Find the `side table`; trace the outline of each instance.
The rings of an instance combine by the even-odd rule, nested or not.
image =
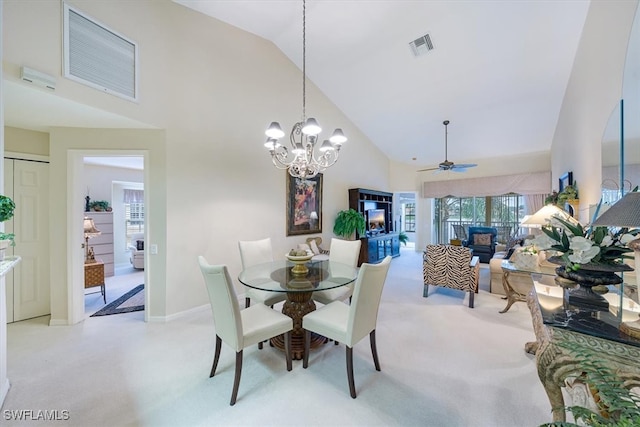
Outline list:
[[[515,302],[526,302],[528,293],[529,293],[533,284],[531,277],[532,273],[547,275],[556,277],[555,267],[542,267],[538,266],[530,269],[524,269],[519,267],[515,264],[505,259],[501,263],[502,273],[502,281],[507,301],[507,305],[500,313],[506,313]],[[526,283],[517,283],[522,286],[515,285],[517,281],[522,281]]]
[[[84,264],[85,274],[85,289],[100,286],[100,291],[103,297],[104,302],[106,305],[106,296],[104,268],[104,263],[100,260],[96,260],[96,262]]]

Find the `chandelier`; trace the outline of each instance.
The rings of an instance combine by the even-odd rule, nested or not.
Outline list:
[[[303,0],[303,24],[302,87],[302,120],[293,125],[290,135],[290,150],[277,141],[285,135],[278,122],[272,122],[265,132],[267,139],[264,145],[271,155],[273,164],[279,169],[288,169],[290,175],[299,178],[312,178],[337,162],[341,145],[348,140],[340,128],[335,129],[329,140],[324,140],[316,152],[315,148],[319,139],[319,135],[322,130],[315,118],[306,118],[306,0]]]

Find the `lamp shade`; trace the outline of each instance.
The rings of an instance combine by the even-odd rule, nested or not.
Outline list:
[[[97,229],[94,222],[92,218],[88,217],[84,217],[84,233],[85,237],[90,238],[101,234],[101,231]]]
[[[571,222],[576,222],[567,212],[552,204],[548,204],[533,214],[527,217],[522,221],[521,225],[543,225],[547,224],[548,220],[554,215],[558,215],[565,220],[574,220]]]
[[[635,228],[640,227],[640,192],[631,192],[628,193],[595,220],[591,225],[600,226],[611,226],[629,228]]]

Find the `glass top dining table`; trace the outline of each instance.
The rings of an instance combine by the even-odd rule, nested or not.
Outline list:
[[[295,265],[285,259],[268,263],[255,265],[242,270],[238,278],[241,283],[249,287],[265,291],[295,293],[304,293],[331,289],[344,286],[354,281],[358,273],[358,269],[345,264],[331,261],[307,262],[308,274],[293,274],[292,269]]]
[[[286,292],[287,297],[282,307],[282,313],[293,319],[293,326],[291,344],[292,359],[301,360],[304,355],[304,330],[302,326],[302,320],[305,315],[315,310],[316,306],[312,298],[313,292],[327,290],[348,285],[356,280],[358,269],[349,265],[331,261],[324,261],[308,262],[304,265],[308,268],[307,274],[294,274],[292,270],[295,264],[285,259],[264,264],[260,264],[243,269],[237,278],[242,284],[255,289],[272,292]],[[310,349],[316,348],[326,342],[326,338],[316,334],[312,334]],[[271,344],[284,351],[284,336],[278,336],[271,339]]]

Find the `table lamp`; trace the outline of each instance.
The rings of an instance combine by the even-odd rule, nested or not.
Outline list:
[[[93,249],[89,250],[88,241],[89,239],[99,235],[102,233],[96,227],[92,218],[88,217],[84,217],[84,226],[85,248],[85,264],[90,263],[94,263],[95,259]]]
[[[557,206],[552,204],[548,204],[533,214],[526,216],[520,224],[524,226],[529,226],[539,228],[544,225],[547,224],[549,219],[554,215],[560,216],[563,219],[571,222],[576,224],[576,220],[567,212],[563,210]]]
[[[592,226],[610,226],[628,228],[640,228],[640,192],[629,192],[613,205],[605,212],[592,222]],[[627,246],[633,250],[634,254],[636,274],[636,282],[640,286],[640,276],[637,271],[640,266],[640,237],[628,243]],[[640,319],[632,322],[623,322],[620,329],[627,334],[636,338],[640,338]]]

